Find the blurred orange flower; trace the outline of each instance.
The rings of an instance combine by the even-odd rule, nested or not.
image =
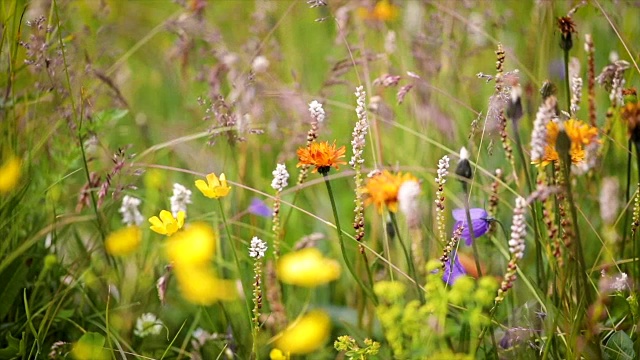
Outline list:
[[[301,250],[290,253],[280,257],[277,266],[277,271],[278,277],[283,283],[307,287],[315,287],[329,282],[338,279],[341,271],[339,263],[332,259],[323,257],[320,251],[315,248],[306,248]]]
[[[338,169],[338,165],[343,165],[347,163],[340,159],[344,157],[346,149],[344,145],[336,150],[336,144],[329,145],[328,141],[323,142],[315,142],[310,144],[309,147],[302,147],[297,150],[297,154],[299,158],[299,162],[296,167],[299,167],[304,165],[315,166],[313,172],[319,172],[323,174],[329,171],[330,167],[334,167]]]
[[[151,224],[150,229],[159,234],[164,235],[170,236],[176,232],[184,226],[185,215],[184,211],[179,211],[176,219],[168,210],[162,210],[159,215],[159,219],[156,215],[148,219]]]
[[[382,213],[384,206],[386,205],[389,211],[394,213],[398,211],[398,192],[403,183],[409,181],[419,182],[416,177],[409,173],[404,174],[400,172],[394,174],[386,170],[383,171],[378,173],[369,178],[363,192],[367,196],[365,200],[365,205],[374,204],[376,207],[379,213]]]
[[[399,8],[391,3],[389,0],[379,0],[373,8],[360,7],[357,12],[358,16],[363,19],[367,20],[384,21],[391,21],[395,20],[398,16],[399,12]]]

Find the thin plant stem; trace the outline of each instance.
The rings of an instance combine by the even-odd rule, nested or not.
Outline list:
[[[353,266],[348,258],[340,225],[338,213],[329,179],[328,178],[328,172],[321,172],[328,191],[331,204],[334,216],[336,228],[338,235],[341,251],[346,265],[349,271],[354,279],[363,290],[367,296],[369,296],[375,305],[378,305],[378,301],[377,297],[370,287],[366,286],[359,277],[354,270]]]
[[[631,138],[629,138],[628,143],[627,149],[629,149],[628,153],[627,162],[627,166],[625,198],[625,204],[629,204],[630,198],[631,174],[631,166],[632,161],[631,159],[632,155],[631,148],[633,145]],[[626,245],[627,237],[627,233],[629,218],[629,212],[630,211],[626,210],[624,215],[623,230],[623,235],[622,240],[620,244],[620,250],[619,258],[624,258],[624,254]],[[640,167],[638,171],[640,172]]]
[[[640,275],[640,264],[638,259],[640,259],[640,249],[638,246],[635,235],[637,231],[634,231],[631,240],[633,249],[633,253],[634,261],[633,260],[634,268],[635,278],[638,279]],[[635,142],[635,145],[638,176],[638,181],[640,184],[640,143]],[[628,231],[625,227],[625,233]]]
[[[537,209],[538,208],[537,203],[533,203],[531,207],[533,220],[534,234],[536,258],[536,264],[537,262],[536,271],[538,286],[542,287],[546,282],[546,277],[542,254],[542,249],[543,245],[538,222]],[[530,176],[528,163],[525,157],[521,139],[519,134],[518,127],[514,121],[513,131],[516,144],[523,166],[523,168],[529,193],[533,193],[534,189],[533,182]]]
[[[410,276],[413,278],[420,301],[424,304],[425,302],[424,294],[421,289],[411,255],[405,244],[402,239],[396,217],[395,218],[395,213],[390,212],[389,214],[396,233],[396,235],[401,246],[407,262]]]
[[[239,277],[241,282],[242,288],[245,293],[245,289],[249,289],[249,287],[244,285],[247,283],[244,278],[242,270],[238,255],[235,246],[235,244],[231,236],[230,230],[227,222],[221,198],[217,198],[218,202],[221,216],[222,220],[226,233],[228,242],[230,246],[236,265]],[[247,296],[245,300],[245,305],[249,318],[250,326],[253,326],[252,319],[252,314],[251,309],[248,302],[249,298]]]

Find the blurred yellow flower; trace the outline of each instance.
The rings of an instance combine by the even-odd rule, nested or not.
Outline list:
[[[191,225],[183,231],[168,239],[165,250],[168,259],[173,263],[175,267],[179,267],[183,265],[192,266],[207,264],[213,257],[215,250],[216,236],[214,231],[209,225],[202,223],[196,223]]]
[[[139,246],[141,241],[142,233],[139,227],[134,225],[123,228],[109,234],[105,241],[105,248],[108,253],[115,256],[125,256],[135,251]]]
[[[153,225],[149,228],[157,233],[164,235],[170,236],[176,232],[184,226],[185,215],[184,211],[179,211],[176,219],[168,210],[162,210],[160,213],[159,218],[156,216],[149,218],[149,222]]]
[[[385,205],[386,205],[389,211],[394,213],[398,211],[398,192],[403,183],[409,181],[418,181],[416,177],[409,173],[402,174],[401,172],[394,174],[386,170],[378,173],[369,178],[363,192],[367,197],[365,200],[365,205],[374,204],[380,214],[382,212]]]
[[[275,342],[275,346],[283,352],[293,354],[307,354],[316,350],[326,342],[330,334],[330,318],[325,312],[318,310],[314,310],[303,316],[291,324],[288,328],[284,330],[279,338]]]
[[[598,129],[580,120],[570,119],[564,122],[564,128],[571,142],[569,153],[573,164],[581,164],[585,159],[586,154],[585,150],[585,146],[595,142],[599,142],[598,137]],[[547,143],[543,157],[539,161],[534,163],[544,166],[552,162],[559,160],[559,155],[556,150],[556,142],[560,129],[560,125],[554,121],[550,121],[547,125]]]
[[[278,262],[277,269],[278,278],[284,283],[306,287],[313,287],[324,284],[339,278],[341,271],[339,263],[332,259],[324,257],[318,249],[314,248],[307,248],[281,256]]]
[[[398,17],[399,9],[398,7],[394,5],[388,0],[379,0],[373,8],[373,9],[362,7],[358,8],[358,12],[357,13],[359,17],[366,20],[387,21],[393,21]]]
[[[17,185],[19,181],[21,173],[21,161],[18,157],[14,156],[10,156],[0,167],[0,193],[5,193],[9,192],[14,189]]]
[[[275,348],[270,351],[270,360],[289,360],[290,358],[289,353],[284,353],[282,350]]]
[[[323,174],[328,172],[332,166],[339,170],[339,165],[343,165],[347,163],[340,159],[345,156],[346,149],[345,145],[336,149],[336,144],[329,145],[328,141],[323,142],[313,142],[307,147],[302,147],[297,150],[297,154],[299,158],[299,162],[296,167],[299,167],[304,165],[311,166],[315,166],[312,172],[316,172],[318,171]]]
[[[203,180],[196,180],[195,184],[198,189],[202,192],[204,196],[215,199],[226,196],[232,188],[228,186],[225,175],[224,173],[220,174],[220,179],[213,173],[211,173],[206,176],[207,182]]]
[[[174,272],[182,295],[186,300],[195,304],[204,305],[210,305],[219,300],[224,301],[234,300],[237,296],[237,293],[235,281],[222,279],[217,278],[213,270],[210,266],[196,265],[198,266],[192,266],[184,265],[174,267]]]

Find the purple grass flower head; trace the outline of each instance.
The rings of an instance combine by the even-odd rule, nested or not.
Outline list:
[[[443,279],[448,285],[452,285],[458,278],[467,274],[458,257],[457,252],[451,253],[452,259],[450,259],[448,264],[445,266],[443,274]]]
[[[490,219],[488,214],[483,208],[472,208],[469,209],[472,226],[475,238],[479,238],[488,232],[490,227]],[[463,230],[461,238],[465,240],[466,245],[469,246],[472,244],[472,238],[469,231],[469,227],[467,225],[467,219],[465,209],[453,209],[452,214],[456,222],[453,227],[455,230],[459,226],[463,226]]]
[[[270,207],[266,205],[263,201],[258,198],[253,198],[250,205],[247,210],[250,213],[258,216],[265,217],[271,217],[272,215],[272,211]]]

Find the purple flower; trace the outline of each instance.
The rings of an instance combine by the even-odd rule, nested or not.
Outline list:
[[[453,257],[449,261],[445,266],[443,275],[443,279],[448,285],[452,285],[459,277],[466,275],[466,272],[459,260],[457,253],[454,252],[450,255]]]
[[[271,217],[272,215],[272,211],[270,207],[266,205],[263,201],[257,198],[253,198],[250,205],[247,210],[250,213],[258,216],[265,217]]]
[[[475,238],[478,238],[487,233],[490,226],[490,220],[487,212],[481,208],[472,208],[469,210],[470,214],[471,222]],[[459,226],[463,226],[463,230],[461,236],[461,238],[465,240],[466,245],[469,246],[472,244],[472,240],[467,223],[466,213],[464,209],[454,209],[452,212],[453,216],[456,221],[454,225],[453,229],[457,229]]]

